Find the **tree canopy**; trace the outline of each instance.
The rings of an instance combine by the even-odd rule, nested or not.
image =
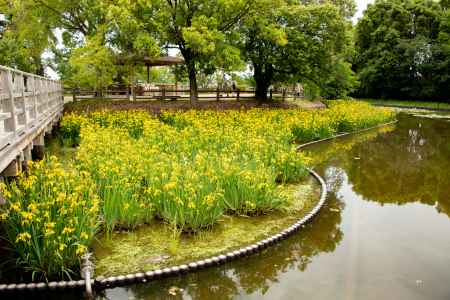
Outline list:
[[[345,97],[355,92],[357,96],[403,98],[448,98],[450,83],[450,17],[448,0],[376,0],[368,9],[355,27],[350,21],[356,10],[355,0],[87,0],[0,0],[0,64],[43,75],[46,67],[51,67],[67,85],[103,89],[113,83],[133,83],[143,70],[133,57],[155,57],[175,52],[184,58],[186,64],[173,69],[173,78],[189,81],[192,102],[198,98],[198,80],[203,84],[213,82],[222,83],[225,74],[236,77],[233,72],[244,72],[241,77],[247,78],[251,72],[258,99],[266,100],[269,88],[274,85],[302,84],[309,94],[329,98]],[[119,57],[125,66],[115,65]]]
[[[359,95],[376,98],[443,99],[449,98],[450,90],[450,15],[448,8],[448,1],[416,0],[376,0],[374,4],[369,6],[363,17],[357,25],[355,42],[356,52],[355,68],[359,75],[361,85]]]
[[[351,38],[349,34],[351,25],[339,7],[328,2],[324,4],[308,3],[304,4],[298,1],[278,1],[273,10],[273,1],[259,1],[259,6],[255,7],[256,11],[240,25],[242,36],[242,50],[247,61],[252,65],[256,84],[256,94],[261,99],[266,99],[268,87],[276,82],[294,83],[300,82],[306,85],[320,90],[322,94],[331,97],[345,96],[357,84],[349,63],[345,60],[351,49]]]

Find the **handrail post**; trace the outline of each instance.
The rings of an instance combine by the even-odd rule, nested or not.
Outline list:
[[[44,87],[45,91],[44,92],[46,97],[45,101],[46,103],[45,107],[46,107],[45,111],[46,115],[50,109],[50,96],[49,87],[49,83],[48,81],[44,81],[45,83]]]
[[[6,79],[5,77],[6,83],[6,87],[8,91],[9,98],[8,105],[9,111],[11,114],[11,119],[10,123],[11,129],[16,137],[17,133],[17,119],[15,105],[15,98],[13,84],[12,77],[12,73],[9,69],[7,72],[6,70]]]
[[[38,105],[37,101],[36,86],[36,78],[34,77],[32,77],[32,90],[33,108],[33,113],[35,122],[37,122],[38,118]]]
[[[237,92],[237,102],[241,101],[240,100],[240,90],[238,87]]]
[[[220,98],[220,92],[219,87],[217,87],[216,94],[216,101],[219,102]]]
[[[27,100],[25,93],[25,76],[21,74],[20,77],[19,86],[20,84],[21,103],[21,107],[23,111],[24,117],[24,123],[25,129],[27,129],[29,125],[29,121],[28,114],[26,99]]]
[[[42,100],[41,102],[42,96],[42,79],[38,77],[35,83],[36,87],[36,97],[37,115],[37,119],[39,119],[42,112]]]

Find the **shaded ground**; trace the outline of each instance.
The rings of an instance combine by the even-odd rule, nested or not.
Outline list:
[[[192,109],[209,110],[235,110],[240,109],[263,108],[270,109],[274,108],[283,109],[294,108],[299,107],[309,109],[325,108],[324,104],[320,102],[312,102],[304,100],[294,101],[285,101],[287,102],[277,101],[262,103],[254,100],[230,101],[200,101],[194,105],[187,101],[182,100],[172,101],[162,101],[158,100],[142,101],[135,102],[123,100],[82,100],[84,101],[73,102],[65,104],[65,113],[76,112],[88,112],[105,109],[120,110],[129,110],[136,109],[147,110],[154,113],[158,113],[164,110],[183,110],[183,111]]]

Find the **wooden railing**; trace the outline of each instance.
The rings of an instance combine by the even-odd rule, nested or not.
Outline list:
[[[64,104],[62,84],[57,81],[6,67],[0,65],[0,172],[6,169],[12,161],[16,160],[21,161],[24,155],[26,156],[33,144],[43,143],[43,134],[50,129],[54,122],[61,116]]]
[[[112,90],[110,89],[104,90],[101,97],[97,97],[95,91],[91,90],[80,90],[72,89],[72,95],[73,101],[98,98],[116,100],[149,100],[153,99],[166,100],[186,100],[190,98],[190,90],[186,89],[167,89],[163,87],[159,89],[152,89],[139,92],[133,96],[130,92],[130,90]],[[255,99],[255,91],[251,89],[243,90],[239,89],[233,90],[207,89],[198,89],[198,100],[211,100],[215,101],[226,100],[237,100],[237,101],[249,99]],[[284,99],[292,95],[284,91],[268,91],[267,97],[271,99],[274,97]]]

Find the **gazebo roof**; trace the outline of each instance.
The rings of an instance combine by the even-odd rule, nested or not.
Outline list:
[[[145,56],[130,56],[126,57],[119,57],[115,63],[119,65],[123,65],[127,62],[141,63],[147,66],[164,66],[177,65],[184,64],[184,59],[177,57],[170,56],[156,57],[156,58]]]

